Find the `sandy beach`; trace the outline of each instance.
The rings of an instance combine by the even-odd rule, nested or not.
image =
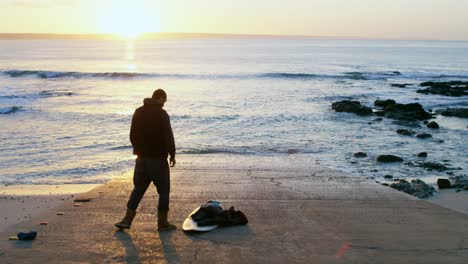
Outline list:
[[[29,220],[43,213],[51,210],[61,205],[65,202],[73,199],[75,195],[87,192],[98,186],[97,184],[68,184],[64,185],[20,185],[0,186],[0,208],[2,208],[0,223],[0,232],[6,229],[10,226],[25,221]]]
[[[140,207],[132,229],[127,232],[116,231],[112,224],[122,217],[128,195],[132,188],[130,172],[77,197],[92,197],[92,201],[75,208],[71,199],[54,209],[10,227],[0,233],[6,239],[0,240],[0,254],[6,263],[15,263],[19,260],[53,263],[103,262],[148,263],[364,263],[400,263],[404,262],[421,263],[464,263],[468,254],[466,223],[468,216],[439,206],[367,180],[349,177],[340,172],[317,166],[308,170],[248,169],[207,169],[186,166],[173,169],[170,219],[179,227],[177,231],[165,233],[156,233],[155,211],[157,205],[155,188],[150,188]],[[217,229],[204,234],[186,234],[179,229],[183,220],[196,206],[212,199],[220,200],[225,207],[234,206],[245,213],[249,219],[249,225]],[[9,236],[20,230],[24,231],[39,229],[37,240],[31,242],[6,240]],[[49,221],[48,226],[38,226],[39,221]],[[65,213],[60,216],[54,213],[59,210]]]

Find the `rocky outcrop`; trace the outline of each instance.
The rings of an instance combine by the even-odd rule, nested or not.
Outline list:
[[[401,135],[410,136],[414,135],[415,134],[417,133],[411,130],[403,129],[398,129],[396,132]]]
[[[433,195],[436,191],[433,187],[418,179],[416,180],[412,180],[411,183],[405,180],[402,179],[390,185],[391,188],[398,190],[417,197],[422,199],[427,198]]]
[[[337,112],[345,112],[354,113],[363,116],[367,115],[371,115],[373,112],[371,108],[366,106],[361,105],[361,103],[357,101],[344,100],[342,101],[336,102],[332,104],[332,109],[333,109]]]
[[[417,90],[417,93],[428,94],[436,94],[448,96],[458,97],[468,95],[468,82],[458,81],[439,82],[435,82],[429,81],[431,82],[424,82],[419,85],[423,87],[427,87],[429,88]]]
[[[444,189],[451,188],[451,184],[449,180],[447,179],[445,179],[439,178],[437,181],[438,188],[440,189]]]
[[[442,164],[434,162],[425,162],[418,164],[418,166],[426,169],[429,170],[444,171],[449,170],[449,168]]]
[[[428,128],[437,129],[440,127],[439,124],[434,121],[432,121],[428,123],[427,126]]]
[[[417,134],[416,137],[422,139],[431,138],[432,136],[431,134],[425,133],[419,133],[421,134]]]
[[[437,111],[437,112],[444,116],[451,116],[463,118],[468,118],[468,108],[446,108],[448,109]]]
[[[393,87],[403,88],[407,88],[405,87],[412,84],[406,84],[408,83],[402,84],[397,84],[395,83],[390,85]]]
[[[451,178],[453,181],[454,182],[452,186],[454,187],[452,188],[456,188],[460,190],[467,190],[468,192],[468,176],[466,175],[462,176],[455,176]]]
[[[410,121],[417,121],[426,120],[432,118],[432,115],[424,110],[421,104],[417,103],[403,104],[396,103],[387,105],[383,108],[383,114],[388,118],[403,120]]]
[[[420,154],[419,152],[417,156],[421,158],[426,158],[428,156],[427,152],[420,152]]]
[[[375,106],[381,107],[385,107],[389,105],[396,104],[396,101],[392,99],[389,99],[385,100],[376,100],[374,103]]]
[[[397,156],[391,155],[379,155],[377,159],[378,162],[388,163],[399,162],[403,162],[403,159]]]
[[[367,154],[363,152],[356,152],[358,153],[354,153],[354,157],[359,158],[363,158],[367,157]]]

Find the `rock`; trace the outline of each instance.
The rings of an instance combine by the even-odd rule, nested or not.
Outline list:
[[[458,97],[466,95],[468,95],[468,82],[456,81],[449,81],[447,82],[425,82],[420,84],[420,86],[425,87],[429,87],[429,88],[417,90],[417,93],[428,94],[438,94],[448,96]]]
[[[449,168],[442,164],[433,162],[424,162],[422,163],[421,163],[417,166],[424,168],[428,170],[432,170],[441,171],[449,170]]]
[[[356,152],[358,153],[354,153],[354,157],[359,158],[363,158],[367,157],[367,154],[363,152]]]
[[[299,153],[299,151],[295,149],[288,149],[287,152],[289,154],[295,154]]]
[[[392,87],[405,88],[406,88],[407,85],[411,85],[409,84],[405,84],[407,83],[403,84],[391,84]]]
[[[414,180],[410,183],[405,180],[400,180],[399,182],[393,183],[389,186],[392,188],[420,198],[427,198],[431,196],[436,190],[433,187],[418,179],[419,180]]]
[[[403,159],[397,156],[391,155],[380,155],[377,159],[378,162],[388,163],[397,162],[403,162]]]
[[[403,104],[395,103],[397,104],[390,104],[384,107],[383,112],[384,110],[384,115],[388,118],[403,120],[410,121],[415,121],[426,120],[432,118],[432,115],[424,110],[421,104],[417,103]]]
[[[376,100],[374,103],[375,106],[382,107],[387,107],[385,106],[396,104],[396,101],[391,99],[386,99],[388,100]]]
[[[371,108],[366,106],[361,105],[361,103],[357,101],[344,100],[342,101],[336,102],[332,104],[332,109],[333,109],[337,112],[348,112],[357,114],[363,116],[367,115],[371,115],[373,112]]]
[[[465,176],[456,176],[451,178],[454,182],[452,186],[455,188],[464,189],[464,190],[468,190],[468,178],[465,174]]]
[[[387,186],[388,188],[389,184],[387,183],[383,183],[380,185]]]
[[[428,156],[427,152],[421,152],[416,156],[423,158],[427,157]]]
[[[393,176],[389,175],[385,175],[384,178],[387,179],[393,179]]]
[[[439,124],[434,121],[432,121],[428,123],[427,126],[428,128],[437,129],[439,128]]]
[[[438,111],[441,115],[446,116],[451,116],[463,118],[468,118],[468,108],[447,108],[447,109],[440,111]]]
[[[411,130],[402,129],[398,129],[397,132],[397,133],[401,135],[410,136],[415,134],[417,133]]]
[[[432,137],[432,135],[427,133],[419,133],[421,134],[417,134],[416,137],[422,139],[424,139]]]
[[[438,188],[440,189],[444,189],[451,188],[451,184],[449,180],[447,179],[445,179],[439,178],[437,181]]]
[[[383,119],[379,117],[379,118],[374,119],[373,121],[377,121],[375,122],[379,121],[382,121]]]

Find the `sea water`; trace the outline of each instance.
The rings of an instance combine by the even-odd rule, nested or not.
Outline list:
[[[133,111],[157,88],[164,88],[169,95],[165,108],[170,116],[176,140],[178,164],[195,166],[233,168],[302,168],[318,164],[343,171],[351,177],[381,177],[388,175],[422,179],[437,176],[446,176],[445,172],[429,171],[416,165],[424,160],[415,156],[420,152],[428,152],[425,160],[445,164],[455,174],[465,174],[467,167],[468,121],[460,118],[436,117],[441,129],[431,130],[420,122],[411,130],[433,134],[432,138],[423,140],[397,134],[396,129],[407,128],[386,118],[376,122],[376,116],[363,117],[348,113],[336,113],[330,108],[333,102],[346,99],[356,100],[371,107],[375,99],[393,99],[400,103],[418,102],[427,110],[468,106],[467,96],[451,97],[416,93],[422,81],[468,80],[468,42],[337,40],[304,38],[208,38],[141,40],[0,40],[0,184],[101,183],[131,169],[135,162],[128,136]],[[393,154],[403,158],[405,162],[396,164],[378,164],[376,157],[383,154]],[[360,160],[352,155],[360,150],[369,156]],[[405,88],[391,87],[395,83],[410,84]]]

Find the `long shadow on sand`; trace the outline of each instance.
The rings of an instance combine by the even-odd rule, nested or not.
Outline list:
[[[126,255],[125,258],[127,262],[134,263],[140,263],[140,259],[139,255],[138,250],[129,234],[123,231],[119,230],[118,230],[114,232],[114,236],[118,239],[119,239],[123,246],[124,246]]]
[[[181,263],[181,261],[180,257],[177,253],[176,249],[172,241],[172,237],[175,232],[175,230],[173,231],[169,231],[159,232],[159,238],[161,242],[162,252],[164,256],[164,257],[168,262],[169,263]]]

